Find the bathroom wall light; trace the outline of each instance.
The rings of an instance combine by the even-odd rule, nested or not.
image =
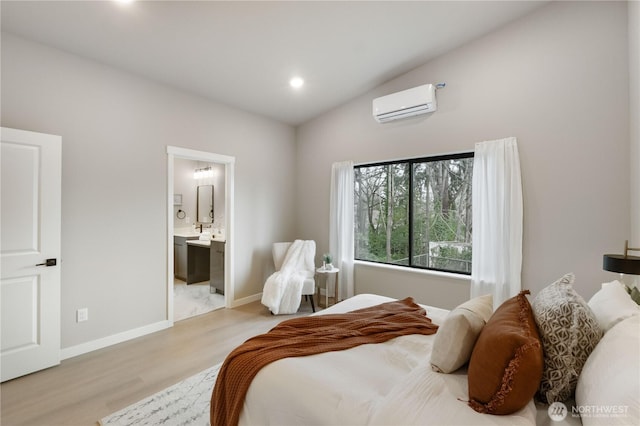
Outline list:
[[[199,169],[195,169],[194,174],[194,179],[202,179],[206,178],[213,177],[213,171],[212,167],[208,167]]]

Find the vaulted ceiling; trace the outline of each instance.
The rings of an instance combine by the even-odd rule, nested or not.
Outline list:
[[[544,1],[285,1],[135,1],[128,3],[110,1],[4,1],[0,2],[2,30],[88,58],[241,109],[269,117],[293,125],[302,123],[446,52],[524,15],[543,5]],[[291,88],[289,81],[294,75],[304,79],[304,85],[298,89]]]

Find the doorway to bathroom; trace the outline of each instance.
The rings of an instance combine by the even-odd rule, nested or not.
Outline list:
[[[235,158],[224,155],[169,146],[167,150],[168,159],[167,206],[167,225],[167,320],[174,322],[217,309],[231,306],[233,298],[233,185]]]

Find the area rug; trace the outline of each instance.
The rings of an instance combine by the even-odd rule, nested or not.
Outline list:
[[[138,402],[127,407],[100,420],[100,424],[104,426],[136,426],[169,425],[173,426],[186,425],[209,426],[210,399],[221,364],[218,364]]]

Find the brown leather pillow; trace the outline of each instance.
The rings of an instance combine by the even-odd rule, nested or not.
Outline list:
[[[506,301],[497,309],[483,329],[475,345],[469,364],[468,372],[469,404],[474,410],[483,413],[503,415],[511,414],[523,408],[533,397],[539,386],[543,370],[543,352],[533,313],[525,294],[530,294],[527,290]]]

